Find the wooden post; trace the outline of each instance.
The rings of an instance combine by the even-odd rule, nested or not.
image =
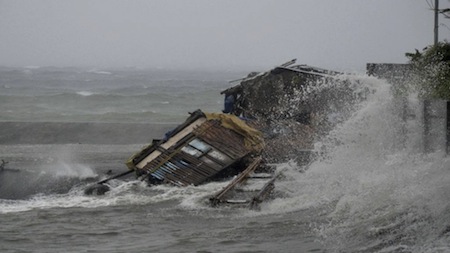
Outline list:
[[[430,101],[428,100],[424,100],[423,103],[423,145],[424,153],[428,153],[430,150],[429,144],[430,124],[430,117],[429,113]]]
[[[401,119],[400,132],[400,138],[398,146],[399,149],[402,150],[406,148],[407,137],[408,131],[407,132],[408,108],[408,101],[406,97],[402,97],[400,100],[400,107],[401,105],[400,114]]]

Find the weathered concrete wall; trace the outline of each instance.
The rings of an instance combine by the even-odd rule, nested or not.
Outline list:
[[[407,89],[411,82],[415,82],[412,64],[373,63],[367,63],[367,74],[387,80],[393,87],[393,91],[397,97],[396,101],[398,109],[398,120],[403,122],[403,128],[398,130],[398,143],[397,148],[411,148],[423,152],[429,152],[442,151],[446,150],[447,143],[447,101],[441,100],[430,100],[412,101],[403,94],[408,94],[402,89]],[[420,143],[411,141],[419,139]],[[421,138],[417,138],[418,134]]]

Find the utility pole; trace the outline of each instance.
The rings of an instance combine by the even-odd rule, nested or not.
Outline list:
[[[438,35],[439,23],[438,19],[439,9],[439,0],[435,0],[434,16],[434,45],[436,46],[438,43]]]
[[[431,123],[430,114],[431,101],[429,99],[425,98],[423,102],[423,138],[423,144],[424,152],[426,153],[430,151],[430,145],[429,141],[430,137],[430,127]],[[439,17],[439,0],[435,0],[434,7],[434,45],[435,47],[438,43],[438,39]],[[449,130],[447,127],[446,142],[446,150],[448,154],[449,149],[448,147],[450,132],[449,134]],[[446,118],[447,125],[448,127],[449,122],[449,118]],[[447,115],[449,113],[448,109],[447,111]],[[447,107],[449,106],[447,103]]]

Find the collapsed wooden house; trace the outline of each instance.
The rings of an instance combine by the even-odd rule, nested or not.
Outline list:
[[[169,183],[178,186],[198,185],[213,180],[237,176],[234,180],[223,190],[211,197],[211,204],[216,205],[223,203],[232,203],[247,204],[254,207],[264,198],[273,186],[272,171],[267,176],[268,167],[263,165],[261,153],[265,146],[261,132],[250,126],[243,120],[234,115],[227,114],[207,113],[197,110],[188,117],[185,122],[170,132],[161,140],[156,140],[150,145],[131,157],[127,163],[129,169],[135,171],[142,179],[146,179],[151,184]],[[265,172],[264,177],[261,176],[257,178],[269,179],[267,185],[263,185],[260,190],[246,200],[230,200],[233,196],[232,191],[239,185],[243,185],[248,179],[256,178],[255,174],[259,169]]]

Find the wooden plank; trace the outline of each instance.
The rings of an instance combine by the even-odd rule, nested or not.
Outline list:
[[[214,197],[210,198],[212,205],[216,205],[222,201],[225,194],[235,187],[238,183],[242,182],[246,177],[258,167],[262,160],[262,159],[259,155],[258,157],[254,159],[252,163],[242,172],[228,185],[214,196]]]
[[[274,182],[276,178],[277,178],[279,174],[275,176],[274,176],[271,180],[267,182],[259,192],[259,193],[255,195],[252,199],[250,203],[250,209],[256,209],[259,205],[273,190],[275,186],[274,187]]]

